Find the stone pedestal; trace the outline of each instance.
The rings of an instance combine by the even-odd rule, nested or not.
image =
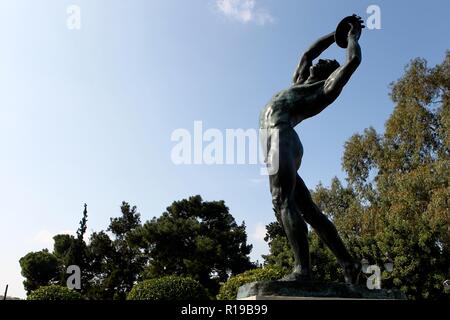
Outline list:
[[[247,284],[240,287],[238,292],[237,299],[240,300],[330,300],[368,299],[401,300],[405,300],[406,296],[401,292],[397,290],[370,290],[364,287],[356,285],[349,285],[342,283],[325,283],[313,281],[262,281]]]

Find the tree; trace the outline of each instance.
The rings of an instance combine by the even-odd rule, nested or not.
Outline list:
[[[239,273],[253,267],[248,258],[251,247],[246,242],[245,224],[237,225],[223,201],[217,202],[204,202],[199,196],[173,203],[161,217],[147,222],[143,227],[136,206],[131,207],[126,201],[121,204],[121,217],[111,218],[108,230],[93,233],[88,244],[83,240],[87,227],[87,206],[85,206],[76,236],[64,234],[54,236],[54,252],[31,253],[21,260],[24,275],[27,279],[26,285],[32,290],[45,285],[65,285],[67,266],[76,265],[81,268],[81,292],[85,298],[102,300],[117,299],[125,299],[137,281],[147,278],[154,278],[167,275],[193,276],[196,281],[209,285],[210,297],[217,293],[220,281],[225,281],[230,273]],[[48,267],[41,262],[43,253],[48,261],[53,263],[53,273],[39,274]]]
[[[87,228],[87,205],[85,204],[82,218],[80,222],[80,226],[76,233],[76,237],[66,234],[61,234],[53,236],[54,242],[54,249],[52,253],[45,249],[39,252],[32,252],[20,259],[22,274],[26,279],[23,284],[28,293],[32,290],[34,290],[41,286],[45,286],[53,284],[65,285],[67,267],[71,265],[78,265],[82,271],[81,275],[82,291],[83,293],[89,290],[89,282],[91,276],[89,265],[89,259],[87,255],[87,246],[83,238]]]
[[[173,202],[161,216],[146,222],[142,228],[138,228],[134,233],[134,241],[145,251],[148,258],[148,265],[144,274],[144,278],[152,278],[169,275],[189,276],[198,281],[208,289],[211,296],[215,296],[218,291],[219,283],[227,280],[230,274],[237,274],[254,267],[248,256],[251,250],[251,245],[247,245],[247,238],[245,230],[245,224],[238,225],[223,201],[205,202],[199,195],[179,201]]]
[[[59,270],[58,261],[49,251],[45,249],[38,252],[31,252],[26,255],[19,260],[20,265],[22,270],[21,272],[22,276],[26,278],[23,283],[27,294],[41,286],[45,286],[49,285],[58,280],[59,274]]]
[[[66,271],[69,266],[74,265],[78,266],[81,271],[81,285],[82,283],[81,291],[83,294],[89,291],[90,284],[90,280],[92,276],[89,264],[89,259],[86,241],[85,243],[84,238],[87,228],[87,205],[84,204],[83,216],[79,224],[80,225],[76,232],[76,236],[66,234],[62,234],[54,236],[54,247],[53,254],[59,260],[60,278],[60,283],[65,285],[65,281],[67,277]]]
[[[126,295],[133,287],[143,269],[146,262],[145,257],[137,246],[132,243],[130,238],[134,230],[141,226],[140,215],[137,211],[136,206],[131,207],[127,202],[123,202],[121,206],[121,216],[116,218],[111,218],[110,224],[107,230],[111,232],[115,239],[111,239],[106,232],[102,231],[98,233],[94,233],[91,237],[88,248],[91,269],[94,276],[92,279],[93,287],[90,293],[90,298],[99,299],[126,299]]]
[[[347,175],[348,186],[344,188],[338,179],[333,180],[330,189],[319,185],[313,194],[315,200],[321,209],[333,220],[343,239],[354,255],[382,266],[387,254],[394,263],[394,271],[383,273],[383,287],[398,287],[412,299],[448,298],[443,289],[443,281],[450,278],[450,212],[449,208],[450,144],[449,128],[450,124],[450,54],[448,51],[442,64],[429,68],[425,59],[415,59],[408,65],[402,78],[391,85],[391,98],[396,105],[392,114],[386,123],[384,134],[379,134],[372,128],[366,129],[363,134],[355,134],[346,142],[342,165]],[[283,255],[282,237],[272,232],[277,228],[269,225],[267,229],[271,253],[265,260],[270,264],[279,263],[278,257]],[[330,265],[326,262],[321,268],[329,269]]]

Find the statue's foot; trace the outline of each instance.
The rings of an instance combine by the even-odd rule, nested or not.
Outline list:
[[[361,270],[362,267],[360,262],[356,261],[351,263],[346,263],[343,265],[345,282],[350,285],[354,285],[358,283]]]

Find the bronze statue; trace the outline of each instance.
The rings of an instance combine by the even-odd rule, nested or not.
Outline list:
[[[360,263],[353,259],[345,247],[334,225],[320,210],[313,201],[310,193],[304,182],[297,172],[301,164],[303,153],[303,147],[294,127],[306,119],[315,116],[336,100],[352,75],[361,63],[361,50],[358,41],[364,27],[362,19],[358,16],[354,15],[342,20],[335,32],[321,38],[308,49],[303,55],[293,77],[293,86],[276,94],[261,112],[260,119],[260,127],[267,132],[266,148],[268,165],[273,162],[278,161],[277,172],[269,175],[270,187],[274,208],[281,218],[281,223],[294,254],[295,264],[293,272],[283,280],[308,280],[311,276],[309,246],[307,237],[308,231],[306,222],[314,228],[322,240],[332,251],[343,267],[346,283],[353,284],[357,282],[361,267]],[[336,41],[340,47],[346,47],[347,53],[347,62],[342,66],[335,60],[319,60],[317,64],[313,65],[312,61]]]

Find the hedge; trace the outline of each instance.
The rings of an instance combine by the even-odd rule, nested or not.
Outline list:
[[[37,289],[33,291],[27,296],[27,300],[40,300],[51,301],[78,300],[83,300],[82,295],[78,292],[72,289],[66,287],[55,285],[51,285],[49,286],[42,286]]]
[[[270,267],[260,268],[247,271],[241,274],[232,277],[226,282],[221,286],[219,293],[217,297],[218,300],[236,300],[237,294],[239,287],[245,284],[257,281],[266,281],[277,280],[281,278],[287,274],[283,269],[279,267],[272,266]]]
[[[136,284],[127,296],[127,300],[208,300],[207,292],[203,286],[197,281],[192,279],[178,276],[167,276],[165,277],[145,280]]]

